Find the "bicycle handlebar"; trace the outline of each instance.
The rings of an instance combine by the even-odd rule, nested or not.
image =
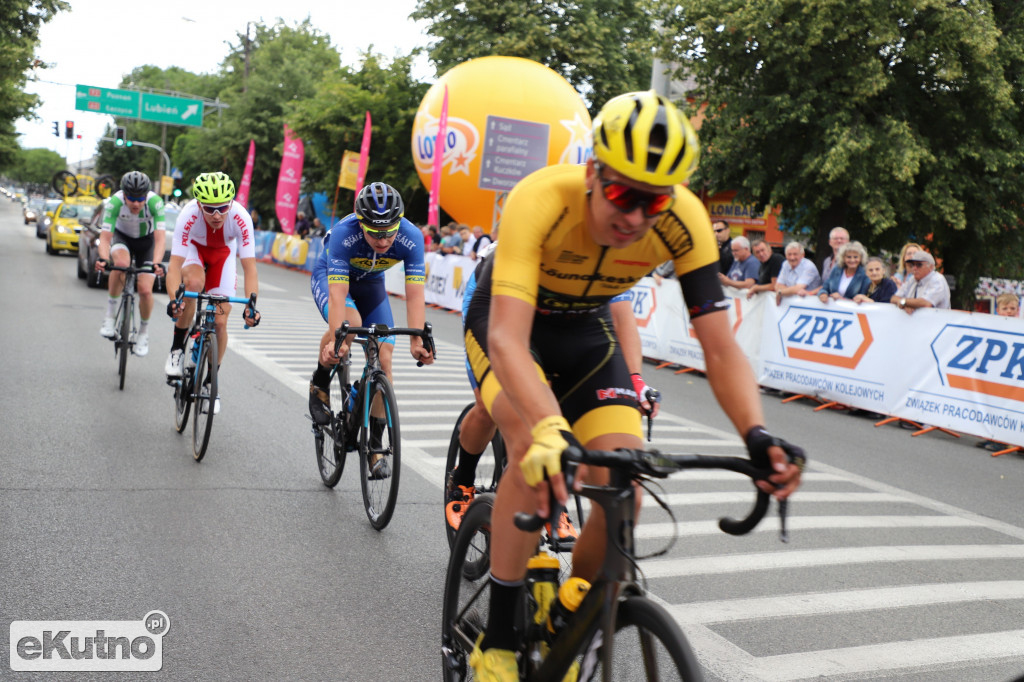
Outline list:
[[[180,305],[185,298],[200,300],[204,299],[211,303],[235,303],[244,304],[246,307],[243,313],[243,322],[246,315],[246,311],[250,313],[249,317],[254,318],[257,312],[255,306],[257,295],[254,293],[247,298],[232,296],[227,296],[210,294],[206,292],[197,292],[185,291],[184,284],[180,284],[175,294],[175,304]],[[251,325],[243,324],[244,329],[249,329]]]
[[[423,329],[407,328],[395,328],[382,324],[376,324],[369,327],[350,327],[350,322],[345,320],[335,332],[335,340],[334,353],[337,357],[340,348],[347,335],[352,334],[367,337],[382,338],[395,335],[401,335],[416,336],[421,338],[427,351],[436,358],[436,349],[432,333],[432,325],[429,321],[425,323]],[[423,366],[423,361],[417,361],[417,367]]]
[[[155,264],[150,261],[145,261],[142,267],[136,267],[131,264],[123,267],[110,264],[108,261],[105,261],[103,266],[105,271],[115,271],[130,272],[140,274],[153,274],[155,271]]]
[[[771,468],[760,467],[748,458],[689,454],[674,455],[661,453],[655,450],[623,449],[613,451],[587,450],[571,444],[562,454],[562,462],[567,488],[571,489],[577,464],[601,466],[627,472],[632,479],[644,477],[664,478],[675,472],[688,469],[723,469],[746,475],[754,481],[765,480],[774,473]],[[757,488],[755,503],[747,517],[737,520],[726,516],[719,519],[719,528],[730,535],[743,535],[753,530],[764,517],[769,509],[770,495]],[[514,523],[518,529],[530,532],[539,530],[549,519],[520,512],[515,515]],[[551,518],[556,518],[561,509],[552,496]],[[780,513],[784,530],[786,508],[783,499],[780,503]]]

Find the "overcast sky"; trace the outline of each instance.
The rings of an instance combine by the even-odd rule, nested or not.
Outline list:
[[[427,45],[424,24],[408,20],[417,0],[306,0],[296,3],[280,0],[185,0],[169,3],[147,1],[114,4],[107,0],[70,0],[71,11],[61,13],[42,27],[36,56],[52,67],[37,71],[38,81],[28,83],[28,91],[39,94],[42,100],[36,121],[20,120],[16,126],[22,148],[49,148],[67,157],[73,163],[93,155],[98,141],[112,116],[75,110],[75,84],[117,89],[123,77],[137,66],[150,64],[163,68],[177,66],[198,74],[214,72],[229,52],[228,43],[237,43],[236,33],[244,33],[248,20],[273,24],[279,16],[291,26],[309,16],[315,28],[329,35],[345,64],[355,65],[361,52],[372,44],[373,51],[389,57],[409,53],[414,47]],[[73,120],[81,140],[66,141],[63,137],[64,121]],[[422,59],[413,75],[427,79],[433,72]],[[53,137],[52,122],[58,121],[61,137]]]

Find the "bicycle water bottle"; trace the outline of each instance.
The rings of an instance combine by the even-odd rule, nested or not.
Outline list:
[[[355,406],[356,398],[358,391],[358,387],[359,381],[349,387],[348,396],[347,408],[350,413],[355,411]]]
[[[188,365],[189,368],[195,367],[198,363],[199,349],[198,342],[197,344],[199,333],[197,332],[191,336],[192,342]]]
[[[534,622],[541,627],[548,619],[549,608],[555,600],[558,583],[560,565],[557,558],[545,552],[539,552],[528,560],[526,581],[536,605],[536,611],[534,615]]]
[[[589,590],[591,584],[583,578],[573,577],[562,584],[558,591],[558,598],[553,601],[549,611],[547,626],[550,636],[553,640],[561,632],[570,620]]]

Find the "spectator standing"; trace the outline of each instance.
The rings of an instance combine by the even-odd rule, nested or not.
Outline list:
[[[831,272],[835,265],[841,261],[838,256],[840,248],[850,240],[849,233],[845,228],[838,226],[830,230],[829,243],[833,251],[830,256],[826,257],[822,265],[821,274],[822,282],[828,282]]]
[[[731,239],[731,249],[733,262],[727,274],[719,274],[719,279],[723,286],[728,286],[740,289],[752,287],[757,280],[760,264],[751,252],[749,240],[744,235]]]
[[[890,301],[909,314],[918,309],[932,307],[939,309],[950,309],[950,292],[948,284],[944,276],[934,270],[935,261],[932,255],[925,251],[919,250],[906,257],[905,264],[910,274]]]
[[[322,237],[325,233],[325,229],[322,223],[318,217],[314,217],[312,222],[311,229],[311,237]]]
[[[870,257],[865,267],[866,274],[870,283],[866,292],[855,295],[852,299],[858,303],[874,302],[883,303],[889,303],[897,290],[897,285],[887,274],[885,263],[880,257]]]
[[[468,226],[462,225],[459,230],[460,237],[462,241],[462,250],[461,255],[469,257],[472,252],[475,241],[475,238],[472,234]]]
[[[305,213],[301,211],[297,213],[295,227],[295,234],[301,238],[305,238],[309,236],[311,229],[310,224],[306,217]]]
[[[724,220],[719,219],[713,222],[712,225],[718,245],[719,251],[719,268],[721,274],[727,274],[732,266],[734,260],[731,249],[731,231],[728,223]]]
[[[757,239],[752,244],[753,254],[760,264],[756,283],[750,288],[747,296],[748,300],[758,293],[774,290],[781,268],[786,261],[782,255],[775,253],[769,245],[763,239]]]
[[[493,241],[492,237],[484,232],[482,227],[478,226],[474,226],[472,230],[475,239],[470,257],[474,260],[477,260],[480,252],[488,245],[494,242]]]
[[[1016,294],[1012,293],[1002,293],[996,299],[996,315],[1010,317],[1019,317],[1019,300]]]
[[[802,244],[795,242],[791,242],[785,246],[785,262],[780,271],[775,288],[777,295],[777,303],[781,303],[783,297],[795,295],[805,296],[821,287],[821,280],[818,270],[812,262],[805,257],[805,250]]]
[[[257,230],[261,229],[262,220],[260,214],[254,207],[250,213],[253,223],[253,229]]]
[[[819,292],[819,298],[822,302],[826,302],[830,299],[838,299],[842,298],[853,299],[856,295],[865,293],[870,285],[863,263],[867,260],[866,249],[858,242],[848,242],[841,247],[837,256],[837,267],[833,267],[829,277]]]
[[[455,225],[451,224],[441,228],[442,234],[441,247],[440,252],[445,255],[461,255],[462,251],[462,240]]]
[[[922,245],[908,241],[901,249],[900,254],[893,278],[898,287],[904,282],[907,276],[905,259],[911,254],[923,249]]]

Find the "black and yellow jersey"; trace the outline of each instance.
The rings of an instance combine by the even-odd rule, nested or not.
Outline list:
[[[499,242],[495,253],[490,295],[509,295],[531,304],[541,313],[594,312],[612,298],[629,289],[664,261],[673,261],[691,317],[723,308],[724,297],[718,277],[718,248],[706,210],[698,197],[681,185],[676,187],[674,204],[642,238],[624,248],[603,247],[594,242],[587,228],[586,166],[579,165],[556,165],[540,169],[519,182],[508,197],[501,220]]]

